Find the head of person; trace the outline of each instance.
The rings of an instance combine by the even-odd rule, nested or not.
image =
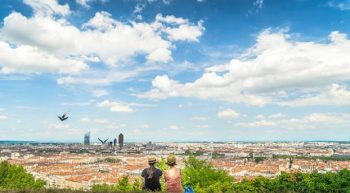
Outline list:
[[[150,166],[154,166],[157,162],[157,161],[156,157],[152,156],[151,156],[149,157],[148,158],[148,163]]]
[[[148,157],[148,163],[150,167],[147,169],[148,178],[147,176],[148,179],[152,179],[153,177],[153,175],[155,171],[156,170],[155,165],[157,162],[157,161],[156,157],[152,156]]]
[[[168,156],[167,159],[167,165],[171,166],[175,166],[176,164],[176,158],[174,154],[172,154]]]

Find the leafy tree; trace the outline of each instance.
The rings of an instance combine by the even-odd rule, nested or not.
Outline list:
[[[5,162],[0,163],[0,189],[7,189],[5,190],[14,189],[37,189],[42,188],[45,186],[45,182],[41,180],[35,180],[32,174],[27,173],[23,166],[12,165],[7,162],[8,161],[3,161]]]
[[[164,173],[169,167],[166,162],[166,159],[164,158],[162,158],[157,162],[156,167],[158,168]],[[164,192],[165,190],[165,179],[164,175],[163,175],[160,180],[161,186],[161,188]]]
[[[125,177],[122,177],[119,181],[117,185],[117,189],[121,191],[130,191],[132,190],[132,186],[129,182],[129,177],[127,176],[123,176]]]
[[[233,178],[228,175],[226,171],[219,169],[214,168],[211,164],[205,161],[196,159],[194,156],[190,156],[185,162],[185,166],[182,173],[182,180],[184,186],[190,186],[194,188],[196,192],[200,193],[201,192],[225,192],[229,190],[233,187]]]

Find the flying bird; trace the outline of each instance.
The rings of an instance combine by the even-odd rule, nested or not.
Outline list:
[[[107,140],[102,140],[99,138],[97,139],[103,144],[105,144],[108,140],[110,138],[105,139]]]
[[[62,121],[64,121],[68,119],[68,116],[66,114],[68,113],[64,113],[62,116],[58,116],[58,118]]]

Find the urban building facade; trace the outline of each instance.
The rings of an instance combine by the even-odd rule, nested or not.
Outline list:
[[[119,144],[119,148],[122,149],[124,144],[124,135],[121,133],[120,132],[118,139]]]
[[[84,137],[84,145],[90,145],[90,132],[89,132],[85,134]]]

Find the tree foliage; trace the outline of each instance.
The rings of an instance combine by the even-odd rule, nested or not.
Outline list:
[[[4,161],[5,162],[0,163],[0,189],[10,190],[13,189],[37,189],[42,188],[45,186],[45,182],[41,180],[35,180],[33,176],[31,174],[27,173],[23,166],[19,166],[10,164],[8,162]]]
[[[233,183],[233,178],[228,175],[226,171],[219,169],[214,168],[211,164],[205,161],[196,159],[194,156],[190,156],[185,162],[185,166],[182,173],[182,180],[184,186],[190,186],[194,188],[195,192],[211,192],[216,193],[225,192],[232,189]]]
[[[110,185],[108,184],[97,184],[92,186],[92,191],[95,192],[140,192],[141,190],[141,184],[139,179],[135,179],[133,183],[130,182],[128,176],[124,176],[119,180],[117,184]]]

